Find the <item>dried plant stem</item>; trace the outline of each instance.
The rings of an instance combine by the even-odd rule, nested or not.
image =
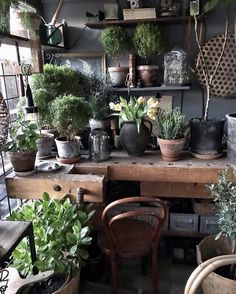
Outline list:
[[[228,28],[229,24],[228,17],[226,20],[226,24],[224,36],[224,40],[222,48],[221,53],[218,60],[214,71],[212,75],[209,74],[202,48],[201,47],[198,32],[197,22],[197,18],[198,17],[194,16],[195,24],[195,32],[196,40],[200,55],[200,60],[202,67],[203,73],[205,78],[206,86],[206,104],[204,114],[204,120],[206,121],[208,118],[209,107],[210,99],[210,92],[212,84],[213,81],[219,67],[219,66],[224,54],[227,40],[228,32]]]

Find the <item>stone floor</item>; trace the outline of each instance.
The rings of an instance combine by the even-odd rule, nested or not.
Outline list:
[[[164,254],[160,253],[158,259],[159,272],[158,277],[160,294],[183,294],[185,285],[187,280],[191,273],[196,267],[196,265],[192,265],[182,264],[174,262],[171,256],[166,252]],[[152,289],[151,276],[149,271],[146,276],[141,274],[141,267],[139,261],[130,261],[127,263],[121,262],[118,273],[119,273],[119,294],[153,294]],[[110,283],[104,277],[100,280],[96,282],[86,281],[82,280],[80,294],[110,294],[111,292]],[[196,294],[200,294],[201,293],[200,289]]]

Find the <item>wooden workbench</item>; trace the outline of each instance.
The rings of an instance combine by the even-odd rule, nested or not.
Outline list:
[[[93,202],[103,202],[104,198],[104,188],[107,181],[114,180],[121,180],[140,181],[141,195],[171,197],[206,198],[210,197],[209,191],[206,187],[206,184],[217,182],[218,173],[231,165],[231,163],[228,159],[223,157],[215,160],[204,160],[193,158],[189,153],[185,153],[182,160],[174,162],[170,162],[162,160],[159,151],[146,151],[143,157],[131,157],[123,152],[116,152],[112,153],[109,161],[99,163],[89,162],[86,156],[82,157],[79,163],[72,165],[63,165],[60,170],[50,173],[46,173],[38,172],[33,175],[26,177],[18,177],[13,173],[6,177],[6,182],[7,192],[9,197],[22,198],[41,198],[43,192],[47,192],[54,197],[61,198],[66,194],[77,195],[77,189],[82,188],[86,189],[85,200]]]

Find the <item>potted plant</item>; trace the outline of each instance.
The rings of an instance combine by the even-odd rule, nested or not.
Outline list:
[[[88,256],[86,248],[91,242],[91,229],[89,225],[89,221],[94,213],[89,206],[84,205],[80,207],[71,202],[69,198],[59,200],[50,198],[48,194],[44,192],[42,200],[38,200],[22,206],[13,212],[9,219],[21,221],[32,221],[33,225],[35,243],[37,258],[36,262],[32,266],[30,255],[27,244],[27,240],[23,239],[13,253],[13,265],[24,276],[31,273],[37,268],[40,273],[52,269],[55,273],[59,273],[66,277],[65,282],[59,289],[55,289],[47,293],[46,288],[50,289],[50,285],[46,285],[45,293],[78,294],[80,270]]]
[[[152,130],[152,124],[147,118],[154,120],[156,119],[157,110],[159,106],[159,102],[154,98],[150,98],[147,100],[143,97],[136,98],[131,96],[129,101],[121,97],[120,98],[120,102],[116,104],[112,102],[110,104],[110,108],[118,113],[113,114],[120,116],[120,126],[121,130],[120,132],[119,141],[123,149],[125,149],[129,155],[137,156],[141,156],[144,152],[146,148],[150,138]],[[148,123],[149,124],[149,128],[145,125]]]
[[[185,127],[184,120],[185,116],[181,114],[180,109],[176,108],[170,111],[166,111],[161,109],[158,112],[157,121],[159,134],[157,140],[160,147],[161,153],[164,160],[174,161],[179,159],[183,148],[185,143],[185,138],[184,133]]]
[[[156,24],[144,23],[146,24],[138,24],[134,32],[134,36],[133,40],[134,46],[138,55],[145,60],[147,64],[150,63],[153,58],[157,55],[161,54],[163,51],[165,46],[165,42],[162,36],[161,32],[159,28]],[[141,65],[137,67],[141,81],[145,87],[153,86],[157,84],[158,65]]]
[[[106,54],[112,58],[117,62],[117,66],[115,67],[108,67],[108,71],[111,79],[112,85],[116,87],[123,86],[124,86],[125,81],[128,73],[128,67],[121,67],[120,64],[120,60],[121,54],[125,52],[127,50],[129,42],[129,39],[123,27],[117,26],[109,26],[102,30],[100,38],[100,41],[104,49]]]
[[[32,75],[31,87],[35,103],[38,108],[39,114],[39,121],[41,128],[49,131],[49,133],[54,133],[55,138],[59,135],[55,131],[55,127],[52,122],[53,117],[49,110],[49,106],[52,101],[59,96],[67,95],[80,96],[84,95],[84,87],[85,77],[79,72],[71,68],[64,66],[59,66],[50,64],[46,64],[44,67],[44,72],[39,74]]]
[[[227,40],[228,28],[228,21],[226,21],[226,27],[224,36],[224,40],[220,54],[216,64],[211,74],[209,70],[209,65],[206,61],[200,42],[198,31],[198,20],[199,8],[197,4],[196,6],[196,1],[191,1],[190,4],[190,12],[191,16],[193,16],[195,24],[194,29],[196,41],[199,52],[199,58],[196,66],[202,69],[204,77],[205,83],[204,87],[206,91],[206,98],[203,118],[195,118],[190,121],[190,148],[193,155],[204,159],[215,158],[219,157],[222,153],[222,141],[224,129],[224,120],[212,119],[208,119],[209,109],[211,100],[211,90],[214,80],[216,74],[220,66],[224,53]],[[203,13],[207,12],[214,8],[217,4],[225,1],[214,1],[210,0],[212,1],[207,1],[203,8]]]
[[[19,0],[1,0],[0,3],[0,32],[3,33],[9,33],[10,31],[9,21],[10,21],[10,6],[17,7],[19,3]]]
[[[52,121],[53,125],[57,128],[61,136],[55,139],[58,151],[58,160],[66,163],[70,163],[77,162],[79,158],[80,152],[80,137],[76,136],[81,129],[88,123],[89,116],[89,112],[88,103],[82,98],[71,95],[65,96],[60,96],[50,103],[50,112],[52,116]]]
[[[218,255],[235,254],[236,250],[236,225],[235,227],[236,219],[236,186],[235,182],[236,178],[236,168],[232,166],[232,169],[223,171],[219,176],[218,182],[209,186],[210,189],[215,202],[218,219],[218,224],[221,230],[221,232],[216,236],[211,235],[204,238],[197,247],[197,258],[199,264]],[[231,294],[236,293],[235,266],[221,268],[221,271],[213,272],[203,280],[202,287],[205,293],[209,293],[208,290],[210,290],[216,294],[228,293]]]
[[[9,141],[4,145],[4,150],[8,151],[9,158],[13,167],[15,172],[19,173],[32,172],[34,171],[35,160],[37,151],[36,142],[39,136],[37,129],[37,125],[28,121],[23,120],[19,120],[10,128],[9,137]]]

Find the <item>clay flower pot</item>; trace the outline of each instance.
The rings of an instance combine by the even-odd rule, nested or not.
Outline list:
[[[157,139],[161,151],[162,157],[164,160],[173,161],[179,160],[181,156],[181,153],[184,147],[186,138],[184,137],[183,137],[179,139],[169,140],[158,138]]]

